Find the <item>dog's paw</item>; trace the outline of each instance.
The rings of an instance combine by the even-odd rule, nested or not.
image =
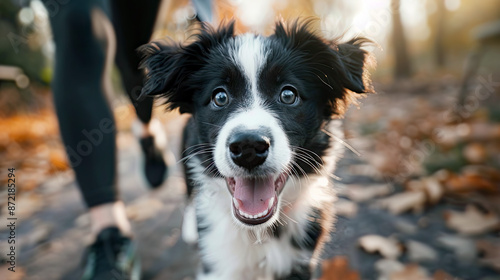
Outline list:
[[[186,207],[185,209],[183,222],[182,227],[182,237],[183,239],[187,244],[194,245],[197,243],[198,239],[197,223],[196,216],[195,208],[193,204],[194,203],[189,203]]]

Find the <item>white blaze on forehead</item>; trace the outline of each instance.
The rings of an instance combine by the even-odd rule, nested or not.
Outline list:
[[[267,55],[266,48],[263,37],[252,34],[245,34],[236,38],[235,47],[233,50],[232,57],[235,63],[239,66],[246,77],[250,86],[249,90],[256,102],[257,98],[257,78],[265,61]]]
[[[278,170],[282,171],[288,164],[291,158],[291,152],[286,134],[280,124],[279,118],[263,105],[262,99],[259,95],[258,86],[258,77],[265,63],[269,49],[264,38],[253,34],[246,34],[235,38],[234,46],[230,52],[230,56],[233,61],[239,68],[247,81],[247,89],[240,108],[233,112],[220,131],[217,137],[214,155],[215,164],[222,175],[226,177],[236,177],[244,175],[242,169],[234,164],[229,154],[228,141],[233,133],[237,130],[254,130],[263,129],[270,132],[270,135],[272,144],[269,150],[269,154],[263,166],[271,170]]]

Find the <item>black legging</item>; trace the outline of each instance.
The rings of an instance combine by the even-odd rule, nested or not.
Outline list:
[[[116,148],[115,139],[116,135],[114,118],[106,99],[107,90],[105,74],[111,65],[109,60],[114,50],[110,47],[116,44],[116,62],[120,71],[125,88],[135,107],[139,119],[144,123],[150,122],[153,99],[138,102],[134,99],[140,91],[144,74],[138,70],[139,58],[136,52],[137,47],[148,42],[152,33],[157,11],[161,0],[147,0],[143,1],[131,0],[43,0],[49,14],[56,48],[55,63],[55,73],[52,87],[61,133],[71,165],[75,171],[77,181],[86,204],[90,207],[116,200]],[[114,31],[110,24],[109,18],[111,18]]]

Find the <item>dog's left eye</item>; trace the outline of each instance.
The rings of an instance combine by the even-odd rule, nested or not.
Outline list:
[[[286,87],[282,89],[280,96],[280,100],[282,103],[290,105],[295,103],[298,97],[296,92],[295,89],[294,89],[290,87]]]
[[[222,107],[228,104],[229,100],[229,98],[227,94],[224,90],[220,89],[219,90],[214,92],[213,96],[213,100],[212,98],[214,104],[219,107]]]

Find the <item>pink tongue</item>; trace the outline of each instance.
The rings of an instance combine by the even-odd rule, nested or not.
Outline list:
[[[275,194],[274,178],[270,176],[266,178],[251,179],[249,178],[235,178],[235,186],[234,197],[239,200],[240,204],[240,210],[252,215],[258,214],[266,210],[268,206],[269,201]]]

